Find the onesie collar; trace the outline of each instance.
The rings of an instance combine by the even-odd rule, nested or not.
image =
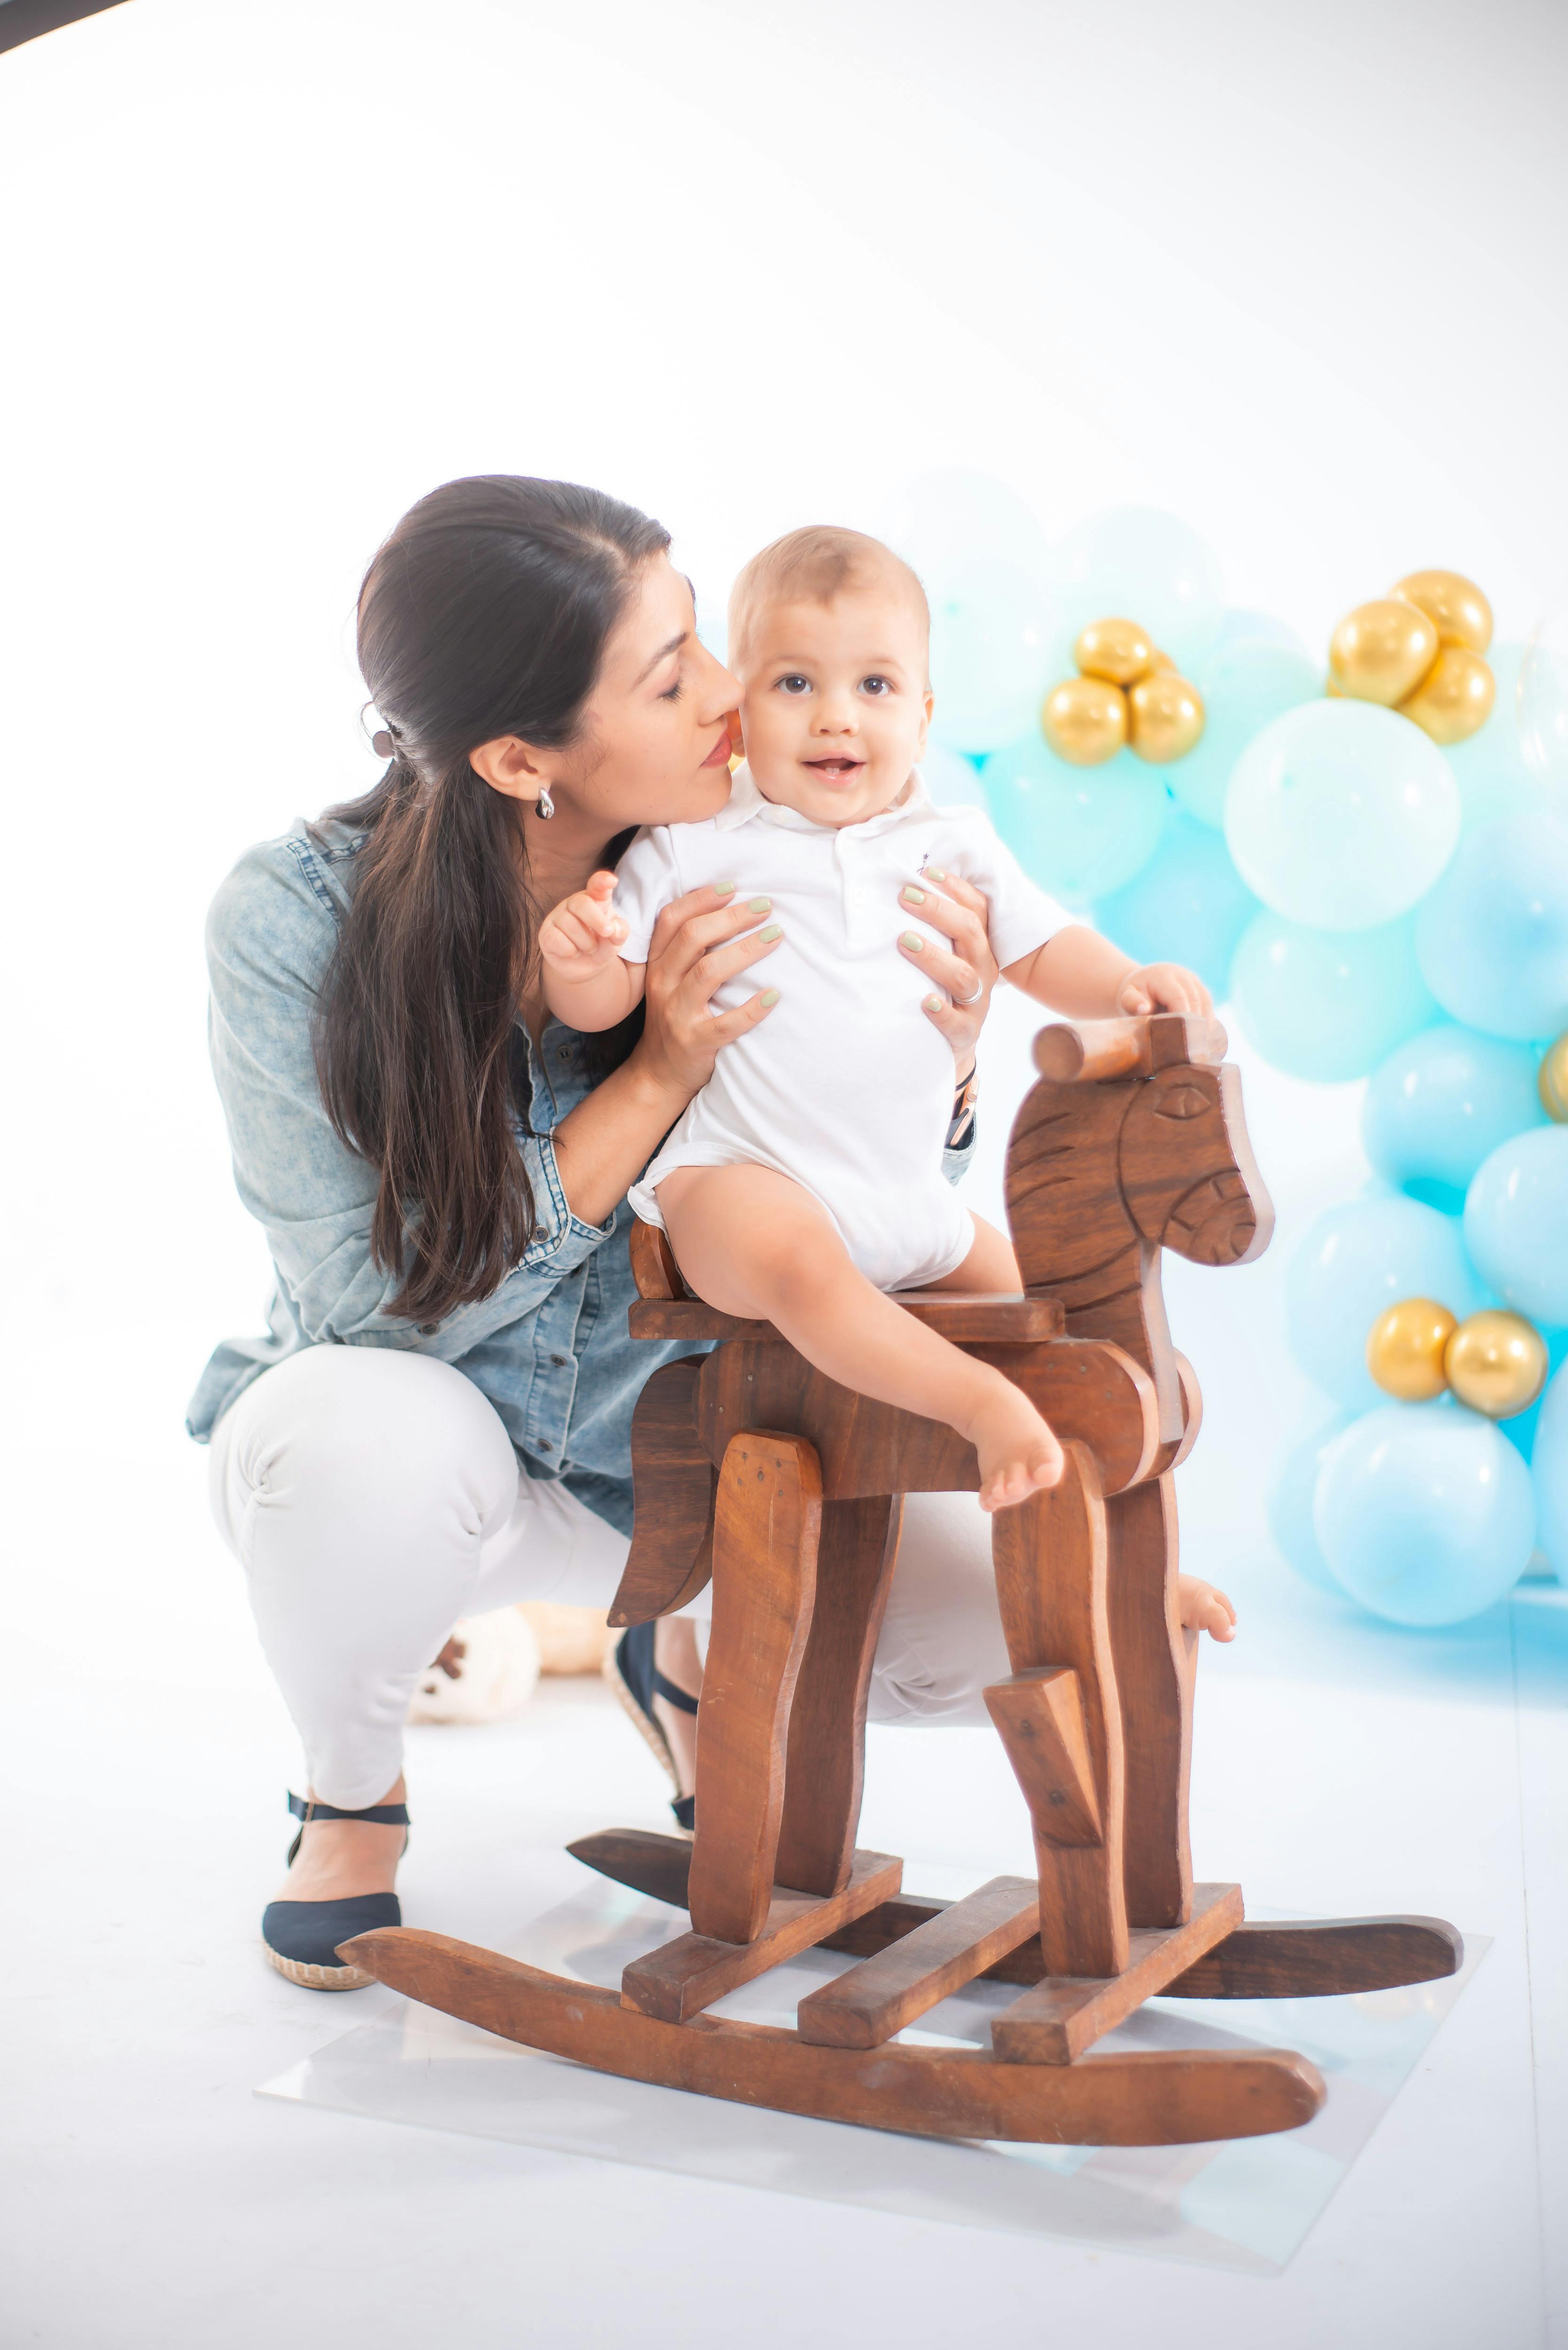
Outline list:
[[[768,801],[759,790],[745,762],[733,774],[730,800],[712,818],[716,830],[729,831],[756,818],[787,829],[858,838],[886,832],[912,816],[930,813],[934,806],[919,769],[914,770],[903,797],[892,806],[853,826],[824,827],[798,811]]]

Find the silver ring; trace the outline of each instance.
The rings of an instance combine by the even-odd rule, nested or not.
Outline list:
[[[955,1008],[969,1008],[981,1000],[985,992],[983,982],[976,989],[971,998],[955,1000]]]

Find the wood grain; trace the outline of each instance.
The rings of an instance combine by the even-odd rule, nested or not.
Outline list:
[[[897,2044],[865,2052],[810,2046],[789,2031],[701,2016],[677,2026],[627,2010],[611,1991],[557,1977],[440,1935],[388,1928],[354,1939],[338,1954],[391,1989],[509,2040],[625,2077],[755,2106],[919,2135],[1070,2145],[1153,2145],[1205,2142],[1299,2127],[1320,2109],[1325,2094],[1322,2077],[1308,2061],[1288,2051],[1158,2052],[1094,2056],[1069,2067],[1008,2064],[986,2052]]]
[[[665,1232],[639,1219],[633,1221],[628,1238],[628,1256],[635,1284],[640,1298],[665,1301],[684,1299],[690,1295]]]
[[[790,1710],[783,1812],[774,1872],[778,1882],[824,1897],[846,1884],[853,1856],[863,1787],[866,1716],[871,1673],[895,1565],[902,1515],[902,1499],[887,1496],[824,1503],[811,1627]]]
[[[1044,1667],[1016,1675],[1012,1679],[987,1687],[981,1693],[1026,1800],[1037,1832],[1054,1844],[1076,1846],[1100,1846],[1105,1838],[1093,1760],[1089,1749],[1082,1695],[1076,1672],[1066,1667]]]
[[[1057,1298],[1023,1295],[911,1291],[889,1293],[911,1318],[953,1342],[980,1341],[1001,1345],[1020,1345],[1059,1336],[1064,1329],[1064,1310]],[[629,1310],[628,1329],[633,1338],[695,1342],[740,1338],[781,1346],[786,1343],[772,1324],[729,1315],[697,1300],[643,1295]]]
[[[800,2001],[796,2023],[801,2038],[814,2044],[855,2048],[877,2047],[1038,1931],[1038,1888],[1033,1880],[1002,1876],[933,1917],[907,1936]]]
[[[712,1555],[707,1540],[712,1518],[715,1471],[696,1430],[696,1402],[703,1357],[693,1356],[662,1366],[646,1381],[634,1409],[630,1433],[635,1519],[628,1560],[608,1616],[612,1627],[640,1623],[685,1605],[707,1585]]]
[[[1110,1977],[1127,1965],[1127,1930],[1123,1878],[1124,1761],[1121,1721],[1108,1624],[1105,1507],[1094,1458],[1081,1442],[1064,1444],[1067,1466],[1058,1485],[994,1516],[992,1544],[1002,1623],[1015,1675],[1045,1666],[1067,1666],[1076,1674],[1103,1838],[1094,1846],[1065,1846],[1053,1840],[1048,1813],[1033,1812],[1040,1886],[1042,1945],[1052,1974]]]
[[[1242,1921],[1241,1888],[1233,1885],[1205,1885],[1194,1887],[1191,1916],[1184,1925],[1169,1929],[1139,1929],[1130,1934],[1128,1961],[1117,1977],[1096,1981],[1048,1977],[1030,1990],[992,2023],[992,2037],[993,2051],[1005,2061],[1067,2065],[1148,1998],[1158,1994],[1217,1941],[1223,1939]]]
[[[1180,1627],[1178,1602],[1178,1534],[1174,1480],[1168,1475],[1106,1500],[1108,1617],[1122,1721],[1127,1789],[1124,1868],[1128,1920],[1134,1927],[1175,1927],[1189,1917],[1192,1883],[1189,1831],[1189,1789],[1197,1637]]]
[[[774,1887],[759,1932],[745,1944],[693,1930],[628,1963],[622,1975],[623,2004],[670,2022],[682,2022],[747,1981],[818,1941],[826,1933],[898,1892],[901,1880],[902,1860],[873,1852],[857,1852],[846,1887],[824,1900],[784,1887]]]
[[[713,1609],[697,1722],[696,1825],[689,1894],[690,1912],[698,1933],[734,1943],[749,1942],[763,1930],[774,1884],[774,1858],[782,1816],[790,1707],[812,1620],[822,1511],[820,1475],[814,1449],[800,1437],[747,1432],[735,1436],[725,1451],[717,1483],[713,1547]]]

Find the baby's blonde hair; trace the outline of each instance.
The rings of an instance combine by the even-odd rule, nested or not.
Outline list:
[[[879,579],[891,579],[903,591],[918,616],[923,640],[929,641],[929,608],[921,582],[909,565],[880,542],[860,532],[832,525],[810,525],[793,531],[765,547],[744,566],[732,586],[729,604],[729,663],[738,673],[743,671],[759,613],[768,606],[790,600],[827,605],[841,594]]]

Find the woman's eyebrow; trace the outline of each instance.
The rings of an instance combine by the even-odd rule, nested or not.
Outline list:
[[[660,648],[639,674],[635,682],[640,684],[665,660],[682,646],[691,638],[691,630],[686,629],[679,633]]]

